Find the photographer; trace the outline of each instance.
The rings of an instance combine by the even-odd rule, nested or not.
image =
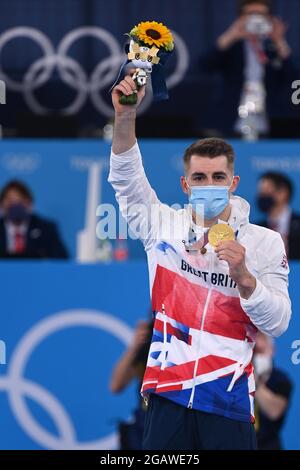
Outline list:
[[[219,127],[227,135],[244,135],[252,130],[257,135],[253,137],[268,135],[270,131],[270,118],[278,118],[286,113],[290,104],[290,90],[292,81],[297,74],[296,67],[293,62],[291,49],[288,44],[286,38],[287,25],[279,18],[272,15],[271,10],[271,0],[240,0],[239,17],[217,40],[215,47],[201,61],[205,71],[219,71],[222,75],[224,86],[221,91],[218,109],[220,122]]]
[[[253,362],[255,371],[256,381],[255,409],[256,419],[255,425],[259,450],[282,450],[281,433],[289,407],[293,385],[287,374],[282,370],[277,368],[274,364],[273,358],[274,354],[274,346],[272,338],[259,332],[257,336]]]
[[[137,379],[139,388],[140,389],[146,366],[148,354],[151,342],[153,323],[152,321],[146,321],[140,320],[136,327],[132,343],[125,352],[115,366],[113,370],[110,385],[110,389],[112,393],[116,394],[121,392],[129,386],[133,380]],[[119,423],[119,438],[120,450],[142,450],[142,438],[144,429],[145,413],[146,409],[142,397],[139,395],[136,406],[129,421],[123,421]]]

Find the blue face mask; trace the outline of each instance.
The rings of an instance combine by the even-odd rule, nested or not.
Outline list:
[[[194,211],[201,216],[204,215],[204,219],[208,220],[212,220],[222,213],[229,203],[229,192],[230,186],[190,186],[191,194],[189,197],[189,201]]]
[[[29,215],[28,209],[26,207],[23,203],[15,203],[8,208],[6,215],[6,219],[11,222],[15,224],[20,224],[24,222],[28,219]]]

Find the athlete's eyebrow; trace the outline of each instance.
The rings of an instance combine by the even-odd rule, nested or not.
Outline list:
[[[199,176],[203,177],[207,177],[208,176],[204,173],[198,172],[196,172],[192,174],[192,178],[195,177],[199,177]]]
[[[200,172],[195,172],[192,174],[192,178],[197,177],[207,177],[207,174]],[[221,171],[218,171],[213,173],[213,177],[220,176],[228,177],[227,176],[227,174],[225,172]]]

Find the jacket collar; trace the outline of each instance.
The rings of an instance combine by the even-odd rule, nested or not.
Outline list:
[[[238,196],[231,196],[230,201],[231,207],[232,207],[230,216],[228,222],[233,228],[235,230],[239,230],[243,226],[249,223],[250,209],[250,204],[244,199]]]

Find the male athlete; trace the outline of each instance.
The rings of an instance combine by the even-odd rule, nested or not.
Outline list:
[[[151,345],[141,393],[148,401],[144,435],[144,450],[256,449],[253,406],[255,387],[251,358],[258,330],[277,338],[287,329],[291,314],[291,305],[288,293],[288,265],[283,242],[280,235],[270,230],[249,223],[249,203],[234,195],[240,179],[234,172],[234,152],[232,146],[220,139],[203,139],[190,146],[183,155],[185,176],[181,176],[181,185],[190,202],[188,208],[176,211],[161,203],[146,178],[135,133],[136,111],[146,93],[144,88],[137,90],[135,83],[128,74],[113,90],[112,97],[115,113],[115,126],[111,158],[109,181],[113,187],[122,212],[131,227],[142,229],[142,239],[148,258],[152,304],[155,320]],[[138,93],[137,106],[124,106],[119,103],[120,94]],[[148,216],[154,206],[158,211],[155,218]],[[197,221],[204,213],[204,225]]]

